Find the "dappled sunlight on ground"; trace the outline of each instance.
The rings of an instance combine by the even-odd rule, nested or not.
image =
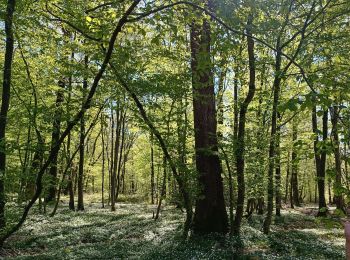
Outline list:
[[[72,212],[68,210],[66,204],[62,205],[55,216],[51,218],[47,215],[42,215],[35,211],[19,232],[9,240],[1,254],[6,255],[8,259],[171,259],[238,259],[244,257],[248,259],[344,259],[344,242],[343,229],[336,225],[328,228],[330,220],[317,220],[313,217],[294,210],[284,210],[281,217],[275,219],[275,223],[272,227],[273,232],[268,236],[262,233],[263,216],[254,215],[250,220],[244,219],[241,239],[213,235],[201,237],[193,236],[184,242],[181,237],[184,215],[181,211],[171,206],[165,207],[161,212],[160,218],[156,221],[152,218],[155,206],[140,204],[118,204],[114,213],[107,208],[102,209],[100,203],[88,203],[85,212]]]

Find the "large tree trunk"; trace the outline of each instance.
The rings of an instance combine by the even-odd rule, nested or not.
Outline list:
[[[248,19],[247,29],[246,29],[248,37],[247,38],[248,46],[249,68],[249,91],[246,98],[242,104],[240,108],[239,119],[238,132],[236,146],[236,156],[237,178],[238,190],[237,203],[236,214],[233,228],[233,232],[235,235],[239,235],[244,208],[245,192],[245,179],[244,172],[245,160],[244,156],[245,144],[245,132],[246,116],[248,109],[248,107],[252,100],[254,96],[255,92],[255,68],[254,45],[254,41],[251,37],[252,15]]]
[[[210,48],[210,26],[208,21],[204,20],[202,26],[193,21],[191,28],[191,53],[192,59],[191,63],[192,75],[194,121],[195,137],[196,167],[198,174],[198,180],[201,186],[201,191],[196,203],[193,228],[195,233],[204,233],[215,232],[226,233],[228,230],[228,222],[223,192],[223,183],[221,175],[222,171],[218,154],[218,146],[216,128],[217,123],[215,111],[215,96],[211,61]]]
[[[318,199],[319,205],[318,216],[325,216],[327,213],[327,208],[325,196],[325,184],[326,162],[326,154],[327,156],[326,150],[319,146],[320,145],[317,122],[317,114],[316,107],[314,107],[312,113],[312,123],[314,136],[314,148],[316,168],[317,181],[318,193]],[[323,116],[322,120],[323,124],[322,135],[323,135],[322,142],[326,141],[328,136],[328,111],[327,109],[323,112]]]

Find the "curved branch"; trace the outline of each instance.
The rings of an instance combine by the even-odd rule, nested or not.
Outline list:
[[[243,36],[250,37],[257,42],[263,45],[276,52],[278,52],[290,62],[290,66],[292,64],[296,66],[299,70],[304,80],[310,89],[314,92],[316,92],[312,84],[306,75],[305,71],[299,63],[295,61],[296,55],[292,57],[263,40],[255,36],[250,36],[245,32],[240,31],[233,28],[226,23],[212,12],[203,7],[191,2],[185,1],[180,1],[175,3],[159,7],[155,9],[148,12],[142,14],[137,17],[133,18],[127,20],[127,22],[135,22],[147,17],[150,15],[158,12],[164,10],[180,5],[187,5],[201,11],[212,18],[216,22],[231,33],[238,34]],[[305,29],[312,24],[313,21],[307,24]]]
[[[110,67],[112,68],[117,79],[120,84],[124,89],[131,97],[136,105],[142,118],[151,131],[157,139],[165,157],[168,162],[174,177],[177,183],[178,183],[179,189],[184,201],[186,212],[186,218],[185,222],[183,235],[186,237],[190,227],[192,220],[192,204],[190,194],[187,189],[186,184],[181,175],[177,171],[175,163],[171,157],[167,147],[163,138],[159,131],[156,128],[152,122],[148,117],[146,112],[142,104],[136,95],[129,86],[127,82],[118,74],[118,70],[114,67],[112,63],[109,63]]]
[[[51,11],[48,6],[47,1],[45,7],[48,13],[56,19],[54,19],[48,18],[53,21],[57,21],[62,22],[68,25],[81,34],[85,37],[91,40],[99,42],[103,39],[101,38],[97,38],[88,34],[78,27],[69,21],[65,19],[60,17]]]
[[[50,151],[48,158],[39,171],[37,175],[36,184],[36,189],[35,193],[29,203],[25,207],[22,215],[18,223],[4,233],[0,238],[0,247],[3,245],[4,241],[10,237],[14,233],[19,230],[19,229],[25,221],[30,210],[40,195],[43,187],[42,183],[42,179],[45,172],[51,163],[52,159],[56,156],[59,151],[60,147],[64,140],[74,127],[79,121],[85,113],[91,106],[92,100],[94,96],[100,81],[104,73],[111,58],[116,40],[123,27],[127,21],[127,18],[136,7],[141,0],[135,0],[130,6],[119,21],[112,34],[110,38],[109,44],[105,56],[104,60],[99,70],[96,74],[89,93],[80,111],[75,115],[74,119],[67,124],[67,127],[58,140],[57,145],[53,147]]]

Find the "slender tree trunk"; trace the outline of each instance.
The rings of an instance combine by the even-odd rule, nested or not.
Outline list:
[[[101,122],[102,140],[102,172],[101,189],[101,196],[102,208],[106,207],[105,206],[104,192],[105,176],[105,149],[106,149],[105,145],[105,141],[104,136],[105,136],[104,127],[103,114],[101,114]]]
[[[73,211],[75,210],[75,203],[74,195],[73,178],[74,180],[73,172],[72,167],[73,169],[73,164],[70,164],[68,172],[68,180],[67,187],[69,195],[69,209]],[[68,88],[67,108],[68,117],[70,118],[70,105],[71,101],[72,85],[72,76],[69,77]],[[71,145],[71,133],[69,133],[67,137],[67,162],[68,164],[70,159],[71,155],[71,149],[70,151]],[[74,53],[72,53],[71,56],[71,60],[75,59],[74,58]]]
[[[59,80],[58,84],[60,88],[57,92],[57,94],[55,106],[56,110],[54,115],[53,128],[52,134],[51,149],[52,149],[58,145],[58,142],[60,137],[61,119],[62,115],[62,111],[61,106],[64,99],[64,95],[63,90],[65,86],[64,82],[61,80]],[[47,194],[45,199],[45,203],[55,200],[56,194],[57,175],[58,171],[57,165],[58,161],[58,154],[56,154],[51,162],[50,170],[49,171],[49,175],[50,179]]]
[[[238,61],[236,65],[235,63],[234,72],[234,91],[233,95],[234,101],[234,116],[233,133],[234,143],[238,142],[237,141],[238,130],[239,114],[238,96],[239,86],[239,76],[238,76],[240,68],[239,69]],[[240,54],[241,56],[241,51]]]
[[[118,165],[117,182],[115,200],[119,199],[118,198],[120,189],[121,181],[120,183],[120,178],[122,167],[122,163],[123,155],[125,152],[124,147],[125,149],[125,125],[126,115],[126,111],[124,111],[124,112],[121,119],[121,128],[120,133],[121,137],[121,141],[119,155]]]
[[[290,170],[290,153],[288,150],[287,159],[287,164],[286,175],[285,192],[285,196],[284,201],[287,205],[288,198],[289,186]]]
[[[25,207],[22,215],[18,222],[0,236],[0,248],[4,242],[22,226],[26,219],[30,210],[38,198],[39,198],[42,191],[42,179],[44,174],[48,168],[52,160],[56,154],[58,154],[61,145],[64,141],[68,134],[79,121],[86,111],[91,107],[91,103],[93,98],[95,94],[100,81],[108,65],[112,55],[116,40],[123,27],[127,21],[128,16],[131,14],[138,4],[139,4],[140,0],[135,0],[128,8],[123,15],[116,26],[110,38],[108,46],[103,62],[100,67],[94,78],[91,88],[82,109],[75,115],[61,135],[58,145],[49,151],[49,154],[47,159],[40,169],[37,175],[36,182],[36,190],[34,195],[30,201]]]
[[[280,148],[281,131],[280,127],[277,127],[276,140],[276,158],[275,177],[275,194],[276,212],[276,216],[281,216],[281,164],[281,150],[280,152],[281,146]],[[278,114],[278,118],[280,118],[279,112]]]
[[[326,162],[326,154],[327,156],[326,150],[319,147],[320,143],[319,141],[317,121],[317,114],[316,107],[314,107],[312,113],[312,123],[314,136],[314,151],[315,155],[316,173],[317,177],[318,197],[319,207],[318,212],[318,216],[325,216],[327,213],[327,208],[325,196],[325,184]],[[323,120],[322,118],[323,125],[322,134],[323,136],[322,141],[325,142],[328,136],[328,110],[323,111]]]
[[[294,121],[293,124],[293,130],[292,135],[293,141],[292,160],[292,168],[291,185],[292,195],[291,200],[293,200],[293,205],[297,206],[298,207],[300,206],[300,202],[299,197],[300,199],[298,180],[298,160],[297,149],[295,145],[296,142],[298,137],[297,136],[297,126],[298,128],[296,121]]]
[[[15,10],[15,0],[8,0],[5,18],[5,29],[6,39],[5,56],[3,72],[3,82],[2,95],[0,115],[0,228],[4,228],[6,224],[5,215],[5,207],[6,199],[5,194],[4,179],[6,168],[6,152],[5,137],[7,120],[7,116],[9,108],[10,100],[10,94],[12,74],[12,66],[14,46],[13,28],[13,14]]]
[[[294,168],[293,163],[293,158],[292,161],[292,174],[290,180],[290,193],[289,191],[290,199],[290,205],[292,209],[294,209],[293,196],[293,191],[292,186],[293,178],[292,180],[293,176],[293,166]]]
[[[111,147],[110,148],[111,153],[110,157],[108,156],[107,155],[108,160],[109,168],[108,174],[109,172],[108,179],[108,191],[109,189],[108,198],[108,205],[111,205],[112,199],[112,183],[114,163],[114,131],[115,126],[114,113],[112,106],[110,111],[111,113],[110,123],[111,133],[110,132],[111,137],[111,141],[109,142],[107,142],[107,147],[110,142]]]
[[[244,156],[245,144],[245,132],[246,116],[248,109],[249,105],[253,99],[255,92],[255,68],[254,45],[254,41],[251,37],[252,33],[251,34],[252,20],[253,18],[252,15],[248,18],[247,29],[246,28],[247,34],[249,65],[249,91],[246,98],[240,107],[239,120],[237,140],[236,147],[236,154],[237,180],[238,188],[237,205],[236,212],[233,229],[233,233],[236,235],[239,235],[244,208],[245,194],[245,179],[244,172],[245,160]]]
[[[154,179],[155,175],[154,166],[154,156],[153,139],[153,134],[151,133],[150,141],[151,147],[151,178],[150,183],[151,181],[151,204],[153,204],[155,203],[154,198],[155,184]]]
[[[178,173],[175,164],[170,155],[164,140],[161,135],[154,126],[152,122],[148,117],[144,108],[142,104],[136,95],[129,86],[127,82],[119,75],[117,69],[110,62],[109,64],[117,77],[119,82],[126,92],[130,95],[137,107],[139,111],[142,118],[158,141],[161,148],[169,164],[170,168],[177,183],[181,194],[183,198],[184,204],[186,211],[186,220],[185,220],[183,236],[187,237],[189,230],[191,226],[193,213],[192,208],[192,204],[191,195],[187,187],[187,183],[183,179]],[[135,185],[135,192],[137,189],[137,185]]]
[[[164,156],[163,161],[163,177],[161,191],[160,197],[158,203],[157,209],[155,217],[155,219],[156,221],[159,217],[161,207],[162,203],[163,198],[164,199],[166,192],[166,185],[167,171],[166,167],[167,167],[166,159]]]
[[[85,122],[85,118],[86,117],[82,116],[80,122],[80,148],[79,155],[80,153],[79,162],[78,183],[78,193],[77,210],[79,211],[83,211],[84,209],[84,203],[83,199],[84,193],[83,195],[84,189],[84,171],[85,151]],[[88,86],[87,79],[85,76],[83,83],[83,100],[85,100],[87,88]],[[87,68],[88,64],[88,57],[86,54],[84,58],[85,68]]]
[[[267,214],[264,223],[263,230],[265,234],[269,233],[272,219],[273,206],[274,188],[274,181],[273,183],[274,175],[275,164],[276,146],[276,142],[277,120],[277,108],[279,103],[279,99],[281,79],[281,63],[282,59],[280,47],[280,43],[278,41],[277,46],[275,69],[275,73],[276,73],[273,85],[273,103],[271,125],[271,129],[269,150],[269,154],[268,177],[268,197]]]
[[[117,104],[116,119],[115,140],[114,149],[113,168],[111,178],[111,211],[115,211],[116,210],[115,206],[116,202],[117,179],[118,163],[120,144],[121,123],[122,112],[120,108],[120,104],[119,103]]]
[[[225,67],[227,62],[225,58],[221,58],[223,59],[221,62],[220,66],[221,72],[220,70],[218,81],[219,81],[218,85],[217,104],[217,123],[219,126],[224,124],[224,104],[223,100],[224,94],[224,87],[225,79],[227,71],[226,67]],[[219,138],[221,138],[222,134],[219,130],[218,133]]]
[[[229,214],[230,228],[230,232],[231,236],[233,234],[234,220],[234,195],[233,180],[232,182],[233,176],[232,171],[230,166],[229,159],[224,149],[222,149],[222,151],[227,169],[228,173],[229,195]]]
[[[198,180],[201,186],[200,196],[196,201],[196,206],[193,229],[195,233],[208,233],[213,232],[226,233],[228,230],[228,223],[223,191],[223,184],[221,174],[222,171],[218,154],[218,148],[216,128],[217,122],[215,112],[215,98],[210,49],[210,28],[208,20],[204,20],[202,26],[193,22],[191,28],[191,53],[192,59],[191,63],[192,75],[194,121],[195,137],[196,167],[198,174]]]
[[[328,198],[329,204],[333,204],[332,197],[331,189],[332,183],[330,177],[328,180]]]
[[[332,120],[332,128],[333,126],[332,132],[333,140],[335,165],[336,175],[334,185],[334,200],[337,209],[343,211],[345,214],[345,211],[343,197],[341,190],[342,186],[342,179],[340,149],[339,132],[338,128],[339,128],[338,122],[339,120],[339,107],[340,106],[336,105],[333,107]]]
[[[28,124],[27,136],[25,152],[24,156],[24,160],[22,166],[22,171],[20,179],[20,186],[18,194],[18,201],[20,202],[27,199],[26,192],[27,194],[27,188],[28,184],[33,183],[33,182],[30,177],[31,177],[28,173],[28,165],[30,162],[30,153],[29,149],[31,141],[32,123],[30,118]]]

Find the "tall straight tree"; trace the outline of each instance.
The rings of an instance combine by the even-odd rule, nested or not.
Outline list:
[[[52,148],[57,146],[59,140],[61,128],[61,123],[62,111],[61,107],[64,99],[64,94],[63,90],[65,86],[65,84],[63,80],[59,80],[58,83],[59,88],[56,93],[55,109],[52,132],[51,146]],[[50,180],[48,189],[47,194],[44,201],[49,202],[55,200],[56,194],[56,188],[58,168],[57,169],[58,158],[58,154],[56,154],[51,162],[49,173]]]
[[[213,76],[211,60],[211,40],[210,35],[211,31],[209,21],[205,19],[202,22],[199,16],[197,21],[193,21],[191,27],[191,63],[192,77],[193,99],[194,118],[195,140],[196,166],[201,192],[196,202],[193,228],[195,233],[206,233],[215,232],[226,233],[228,230],[228,221],[223,192],[223,183],[221,175],[222,171],[218,154],[217,127],[217,123],[215,109],[215,98]],[[212,4],[209,0],[207,4],[210,8]]]
[[[117,197],[116,196],[117,185],[119,185],[117,182],[117,174],[119,163],[119,158],[121,135],[122,120],[123,112],[119,100],[116,105],[116,112],[115,125],[116,123],[115,132],[115,141],[114,145],[112,169],[111,182],[111,211],[115,211],[116,210],[115,205]],[[113,127],[112,130],[113,132]]]
[[[69,209],[74,211],[75,209],[74,195],[73,182],[73,173],[72,166],[69,167],[68,174],[67,187],[69,194]],[[68,115],[68,118],[70,118],[70,110],[72,95],[72,82],[73,78],[71,74],[69,77],[68,84],[68,94],[66,106],[67,111]],[[69,160],[71,156],[71,133],[69,133],[67,137],[67,143],[66,147],[67,151],[67,163],[69,163]],[[71,60],[75,59],[74,58],[74,52],[72,52],[71,55]]]
[[[151,134],[150,140],[151,146],[150,144],[151,150],[151,181],[150,179],[151,185],[151,204],[154,204],[155,202],[154,198],[155,186],[154,178],[155,174],[154,167],[154,155],[153,138],[153,134]]]
[[[4,178],[6,167],[6,160],[5,137],[7,120],[7,116],[9,108],[10,100],[10,94],[12,71],[12,66],[14,46],[13,27],[13,16],[15,9],[15,0],[8,0],[7,5],[5,20],[6,48],[5,46],[5,58],[3,72],[3,80],[2,97],[0,115],[0,228],[4,228],[6,223],[5,218],[5,201]]]
[[[298,207],[300,206],[299,193],[298,174],[298,160],[297,149],[296,144],[298,136],[298,126],[296,120],[293,121],[292,132],[293,143],[292,158],[292,166],[291,185],[291,192],[292,196],[291,197],[291,201],[292,205],[294,205]]]
[[[345,213],[344,203],[343,198],[341,191],[342,187],[342,179],[341,158],[340,150],[339,129],[339,117],[340,109],[338,104],[337,104],[332,107],[331,114],[331,119],[333,130],[332,128],[333,145],[333,149],[335,165],[335,170],[336,172],[334,184],[334,203],[336,204],[336,208],[339,210],[343,211]]]
[[[326,162],[326,158],[327,152],[320,144],[317,121],[317,116],[316,105],[312,111],[312,122],[314,137],[314,148],[316,168],[317,179],[318,189],[318,201],[319,205],[318,216],[325,216],[327,213],[327,208],[325,196],[325,184]],[[328,109],[325,109],[323,113],[322,122],[322,141],[325,142],[328,136]]]
[[[240,107],[239,117],[238,132],[236,144],[236,156],[237,178],[238,187],[237,206],[235,219],[234,223],[233,232],[235,235],[239,235],[241,223],[243,215],[244,208],[245,194],[245,178],[244,174],[245,160],[244,156],[245,144],[245,134],[246,116],[248,109],[249,104],[250,104],[254,97],[256,88],[255,83],[255,76],[256,72],[255,67],[254,44],[254,40],[252,38],[252,24],[253,16],[249,15],[246,31],[248,36],[247,39],[248,52],[249,64],[249,90],[247,95],[244,101]]]
[[[78,193],[77,210],[79,211],[83,211],[84,209],[83,194],[84,174],[84,168],[85,148],[85,116],[82,116],[80,120],[80,139],[79,150],[80,148],[79,155],[80,153],[79,162],[78,183]],[[88,77],[84,76],[82,92],[83,92],[83,103],[85,99],[88,86],[87,78]],[[88,64],[88,57],[89,56],[85,55],[84,60],[85,68],[87,68]]]

